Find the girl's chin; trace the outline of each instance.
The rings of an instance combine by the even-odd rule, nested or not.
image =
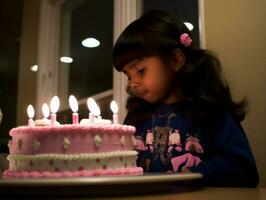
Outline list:
[[[151,97],[147,95],[145,96],[139,98],[141,98],[146,101],[150,103],[156,103],[159,101],[155,98]]]
[[[146,92],[141,94],[136,95],[137,97],[142,99],[150,103],[156,103],[160,100],[153,95],[153,94]]]

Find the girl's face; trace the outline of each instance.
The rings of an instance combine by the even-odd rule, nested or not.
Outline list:
[[[123,72],[127,75],[128,79],[128,86],[130,90],[134,95],[147,101],[151,103],[155,103],[161,101],[165,103],[171,103],[177,101],[175,96],[172,91],[172,83],[174,75],[174,71],[170,67],[166,67],[163,63],[159,57],[153,56],[134,60],[123,67]]]

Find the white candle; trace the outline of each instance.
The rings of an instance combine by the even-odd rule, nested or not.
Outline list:
[[[29,116],[28,122],[28,126],[33,126],[33,118],[35,114],[34,109],[32,105],[28,105],[27,110],[28,118]]]
[[[113,113],[113,122],[114,124],[118,124],[118,113],[117,115],[118,111],[118,107],[117,103],[113,100],[110,105],[110,107]]]
[[[97,103],[96,102],[95,107],[93,112],[97,119],[102,119],[101,114],[100,108],[99,107]]]
[[[72,114],[72,124],[79,124],[79,116],[77,112],[78,112],[78,102],[76,98],[72,95],[70,95],[69,100],[69,104],[71,109],[73,113]]]
[[[90,114],[89,112],[89,124],[93,124],[94,119],[95,117],[93,113],[93,109],[96,103],[94,99],[92,98],[88,98],[87,102],[87,106],[89,110]]]
[[[59,108],[60,104],[59,98],[56,96],[54,96],[51,101],[50,103],[51,117],[51,124],[53,127],[56,123],[56,114]]]
[[[90,112],[89,115],[89,124],[93,124],[94,122],[95,117],[101,118],[100,113],[100,109],[99,107],[93,98],[88,98],[87,103],[88,108]]]

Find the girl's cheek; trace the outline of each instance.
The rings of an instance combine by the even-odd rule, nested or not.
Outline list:
[[[151,81],[151,83],[150,81],[148,85],[147,83],[147,89],[148,87],[151,92],[157,92],[155,93],[159,92],[160,88],[160,83],[159,83],[155,81]]]
[[[151,89],[155,87],[157,87],[157,83],[156,80],[157,79],[151,78],[145,81],[146,88],[147,86],[150,90]]]

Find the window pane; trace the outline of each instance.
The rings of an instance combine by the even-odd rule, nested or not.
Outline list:
[[[170,1],[162,0],[142,0],[143,2],[143,12],[146,12],[153,9],[159,9],[164,10],[168,12],[170,12],[174,14],[183,21],[186,22],[190,22],[193,26],[194,27],[191,33],[194,40],[193,41],[197,47],[198,45],[199,47],[199,34],[198,15],[199,17],[198,10],[198,0],[168,0]]]
[[[59,95],[64,97],[60,99],[67,99],[70,94],[74,95],[79,99],[87,97],[108,90],[112,89],[112,56],[113,34],[113,1],[108,0],[104,2],[104,7],[102,1],[94,0],[68,0],[63,4],[61,13],[60,57],[64,56],[71,57],[74,61],[71,63],[64,63],[60,62],[59,67],[59,89],[58,87]],[[100,43],[99,47],[89,48],[82,45],[82,41],[87,38],[96,38]]]

